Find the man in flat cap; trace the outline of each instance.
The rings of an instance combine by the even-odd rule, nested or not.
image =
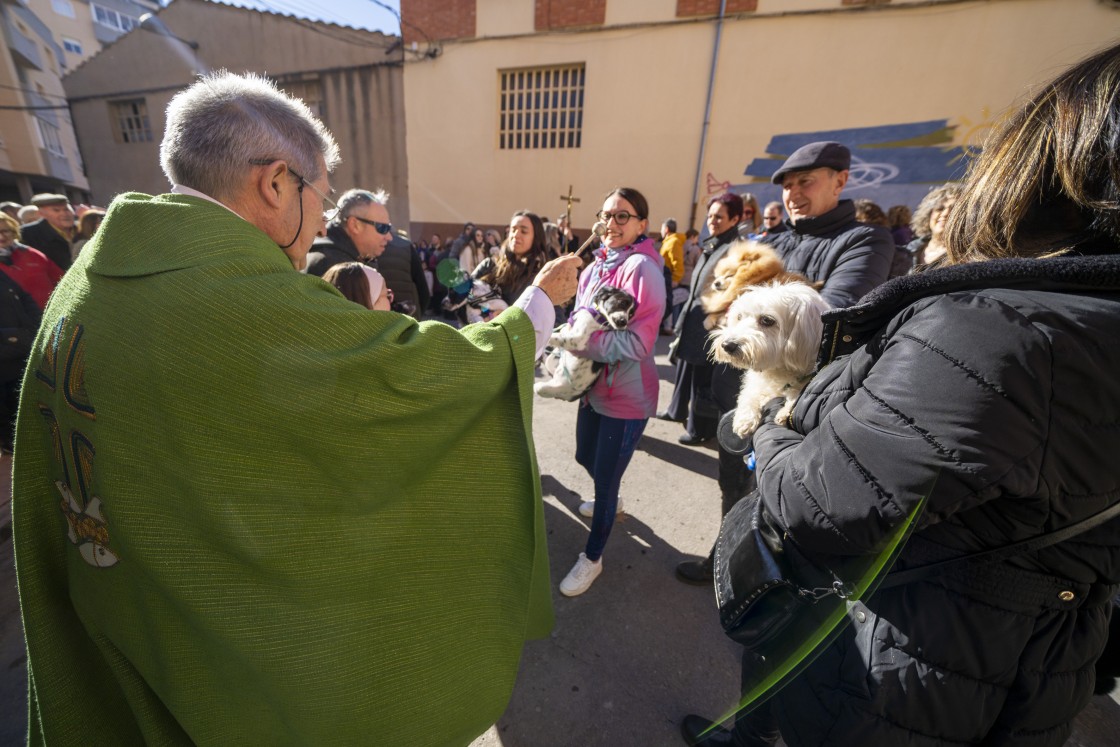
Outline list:
[[[887,279],[895,251],[893,239],[887,228],[857,223],[853,201],[839,199],[848,178],[851,156],[848,148],[837,142],[826,141],[810,143],[796,150],[773,175],[772,181],[783,187],[783,200],[788,216],[782,232],[769,228],[760,241],[773,247],[782,259],[787,270],[803,274],[810,280],[822,283],[821,294],[830,305],[837,308],[853,305],[866,293]],[[721,415],[735,408],[740,385],[740,371],[718,364],[713,370],[711,390]],[[677,566],[677,578],[690,583],[710,584],[712,577],[712,557],[711,553],[705,558],[686,560]],[[734,479],[721,482],[724,515],[753,487],[753,479],[742,479],[733,488]],[[741,473],[739,456],[720,449],[721,475],[736,475]]]
[[[72,254],[71,250],[75,232],[75,214],[68,198],[63,194],[42,193],[32,196],[31,204],[39,209],[41,217],[34,222],[21,226],[21,241],[28,246],[37,249],[44,254],[64,271],[70,267]]]
[[[886,228],[857,222],[853,201],[839,199],[848,179],[851,160],[849,149],[838,142],[826,141],[807,144],[796,150],[773,175],[772,182],[782,186],[786,212],[785,231],[775,232],[770,228],[761,241],[772,246],[782,258],[786,270],[796,272],[823,284],[819,291],[830,305],[838,308],[854,305],[862,296],[887,279],[895,251],[892,236]],[[697,715],[686,715],[680,727],[687,744],[707,746],[769,744],[778,739],[777,729],[765,708],[737,720],[735,734],[719,726],[708,731],[713,722]],[[723,414],[734,408],[740,381],[738,372],[726,366],[717,366],[712,378],[713,395]],[[678,566],[678,577],[687,581],[711,583],[712,554],[705,559],[686,561]],[[753,474],[739,483],[739,495],[732,498],[724,487],[723,515],[754,487]],[[720,448],[721,470],[731,470],[734,460],[742,458]]]
[[[782,186],[784,203],[787,212],[786,231],[768,234],[763,240],[779,253],[788,271],[799,272],[811,280],[823,283],[821,294],[830,305],[838,308],[852,305],[869,291],[887,279],[894,251],[891,235],[886,228],[857,223],[853,201],[839,199],[848,180],[851,157],[849,149],[837,141],[813,142],[797,149],[773,175],[772,182]]]

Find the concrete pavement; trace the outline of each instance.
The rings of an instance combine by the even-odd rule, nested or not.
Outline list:
[[[604,572],[586,594],[570,600],[555,589],[584,547],[589,520],[577,515],[578,502],[593,495],[590,480],[573,459],[576,404],[536,399],[534,433],[542,478],[557,623],[551,637],[527,644],[510,707],[495,726],[472,743],[472,747],[679,746],[678,720],[688,711],[714,717],[732,706],[738,689],[738,650],[719,630],[711,589],[677,583],[672,570],[682,555],[707,553],[718,529],[720,502],[715,482],[716,452],[710,448],[687,448],[676,443],[681,426],[652,419],[621,485],[626,516],[616,523],[604,557]],[[7,504],[10,458],[0,458],[0,747],[22,743],[26,726],[25,669],[12,562]],[[1096,698],[1079,719],[1076,732],[1068,744],[1078,747],[1111,747],[1120,731],[1120,704],[1106,697]],[[662,405],[669,400],[671,371],[664,356],[667,338],[660,338],[658,359],[662,381]]]

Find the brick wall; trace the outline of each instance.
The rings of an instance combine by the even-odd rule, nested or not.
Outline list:
[[[402,32],[404,42],[409,45],[414,41],[422,43],[428,40],[424,35],[433,40],[468,38],[476,36],[476,0],[401,0]],[[417,28],[421,29],[424,33],[420,33]]]
[[[540,31],[562,28],[600,26],[604,24],[605,18],[606,0],[535,0],[535,30]]]
[[[715,15],[719,14],[720,0],[677,0],[677,17],[683,17],[707,15]],[[727,0],[725,12],[729,14],[744,12],[754,12],[757,8],[757,0]]]

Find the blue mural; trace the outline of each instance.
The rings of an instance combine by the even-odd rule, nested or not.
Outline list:
[[[710,174],[706,183],[709,195],[730,188],[737,192],[750,192],[762,203],[781,199],[781,188],[770,183],[770,178],[791,152],[810,142],[832,140],[845,144],[852,150],[852,165],[843,197],[852,199],[865,197],[873,200],[886,210],[893,205],[904,204],[914,209],[931,187],[963,177],[972,148],[956,144],[956,127],[944,119],[922,122],[876,126],[872,127],[777,135],[772,138],[766,149],[767,156],[753,159],[742,172],[750,180],[739,184],[720,181]]]

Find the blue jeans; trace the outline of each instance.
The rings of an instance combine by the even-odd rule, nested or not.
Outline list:
[[[596,412],[588,405],[581,403],[577,414],[576,435],[576,461],[587,470],[594,483],[594,512],[585,553],[589,560],[596,561],[601,557],[615,519],[620,483],[647,423],[647,419],[622,419],[605,416]]]

